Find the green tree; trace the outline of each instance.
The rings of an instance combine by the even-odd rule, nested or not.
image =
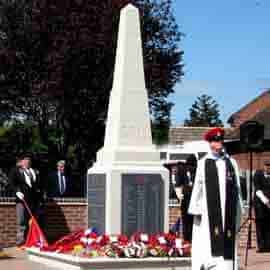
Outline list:
[[[208,127],[223,126],[223,125],[222,121],[218,118],[220,117],[219,106],[217,102],[210,96],[204,94],[200,96],[199,96],[192,106],[189,110],[190,113],[189,118],[184,121],[184,125],[187,126],[195,126]]]
[[[120,1],[112,0],[73,0],[57,1],[41,0],[15,1],[0,0],[2,22],[0,26],[0,61],[5,64],[0,65],[0,112],[10,112],[10,115],[20,114],[37,125],[40,130],[41,143],[48,145],[48,149],[58,149],[61,156],[66,156],[71,146],[78,159],[83,161],[90,160],[103,143],[104,132],[108,101],[112,83],[120,9],[130,1],[139,7],[141,15],[146,86],[149,94],[149,101],[154,129],[154,137],[160,141],[166,134],[170,120],[171,103],[167,99],[175,84],[182,76],[182,60],[183,52],[178,48],[182,35],[179,31],[174,19],[171,7],[171,1],[149,0]],[[51,140],[49,121],[53,115],[55,128],[61,131],[61,140]],[[51,147],[56,141],[61,143],[61,147]]]

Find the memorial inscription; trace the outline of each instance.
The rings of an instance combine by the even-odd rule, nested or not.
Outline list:
[[[129,235],[139,231],[149,233],[157,233],[163,231],[164,213],[164,209],[162,206],[164,202],[164,193],[163,182],[160,174],[123,174],[122,177],[122,233]]]
[[[88,177],[87,197],[88,199],[88,226],[91,227],[95,227],[101,233],[105,233],[105,211],[106,189],[106,175],[104,174],[89,174]]]

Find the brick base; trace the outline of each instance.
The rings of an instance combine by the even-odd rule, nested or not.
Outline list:
[[[48,202],[44,210],[45,212],[45,219],[40,222],[43,229],[50,242],[56,240],[72,231],[76,230],[80,228],[87,228],[87,204],[84,202]],[[16,242],[16,207],[14,202],[0,202],[0,243],[4,246],[14,246]]]
[[[1,246],[7,246],[14,245],[16,241],[16,216],[15,203],[11,203],[5,202],[7,203],[0,203],[0,240]]]
[[[72,231],[79,229],[85,229],[87,226],[87,202],[80,200],[79,202],[73,201],[72,202],[64,201],[48,202],[45,209],[45,214],[46,218],[43,222],[42,227],[50,242],[56,240]],[[7,246],[11,246],[15,245],[16,239],[16,219],[15,202],[0,202],[0,244]],[[180,215],[180,208],[178,204],[171,204],[169,208],[169,220],[170,226],[175,223]],[[245,247],[247,243],[248,227],[248,223],[245,223],[241,230],[239,244],[241,247]],[[255,225],[253,221],[252,226],[252,246],[256,245]],[[242,221],[246,221],[244,217]]]

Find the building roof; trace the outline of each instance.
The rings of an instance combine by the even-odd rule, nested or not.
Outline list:
[[[268,95],[270,96],[270,89],[266,89],[263,93],[255,98],[250,102],[245,105],[236,112],[232,114],[229,118],[227,122],[230,123],[232,123],[233,122],[235,117],[237,117],[238,114],[247,109],[248,109],[249,106],[256,102],[260,99]]]
[[[185,142],[194,141],[198,141],[203,140],[203,135],[209,130],[213,128],[214,127],[189,127],[179,126],[177,127],[171,127],[169,133],[169,144],[177,145],[182,144]],[[225,139],[229,138],[227,134],[230,134],[233,129],[234,128],[225,128]]]
[[[249,121],[256,121],[261,124],[264,125],[264,139],[270,140],[270,108],[265,108],[256,114],[253,118],[249,119]],[[233,128],[235,129],[231,129],[228,134],[228,138],[233,139],[240,139],[240,128]]]
[[[169,144],[183,144],[183,142],[190,141],[197,141],[202,139],[204,133],[208,131],[211,128],[207,127],[189,127],[180,126],[176,127],[171,127],[169,131]]]

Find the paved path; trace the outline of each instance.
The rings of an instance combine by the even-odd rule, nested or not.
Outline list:
[[[248,250],[247,265],[247,266],[246,270],[270,270],[270,253],[258,253],[256,252],[256,248],[253,248]],[[246,250],[240,250],[240,264],[242,269],[245,269],[245,256]]]
[[[57,269],[47,267],[47,266],[32,262],[28,260],[25,252],[21,251],[19,251],[15,248],[10,248],[5,250],[5,251],[10,257],[6,259],[0,259],[0,269],[3,270],[55,270]]]
[[[33,262],[29,261],[26,256],[26,253],[22,251],[19,251],[15,248],[12,248],[4,250],[11,256],[7,259],[0,259],[0,269],[3,270],[56,270],[56,269],[43,265]],[[240,263],[241,269],[246,270],[270,270],[270,253],[256,253],[256,249],[254,248],[249,250],[248,255],[248,264],[247,268],[244,267],[245,259],[245,249],[240,250]]]

